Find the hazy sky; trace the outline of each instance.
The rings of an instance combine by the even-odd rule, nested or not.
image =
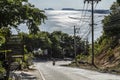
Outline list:
[[[82,9],[83,8],[83,4],[84,0],[29,0],[29,2],[30,2],[36,6],[37,7],[41,9],[48,8],[60,9],[63,8],[69,8]],[[98,5],[97,8],[102,9],[109,9],[112,3],[116,1],[117,0],[101,0]]]

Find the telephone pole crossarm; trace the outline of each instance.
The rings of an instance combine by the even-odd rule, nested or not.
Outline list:
[[[100,0],[84,0],[87,1],[102,1]]]
[[[102,0],[84,0],[84,3],[89,2],[87,3],[92,2],[97,2],[97,3]]]

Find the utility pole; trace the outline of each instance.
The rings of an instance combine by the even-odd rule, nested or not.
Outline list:
[[[91,26],[92,28],[91,27],[92,31],[92,65],[95,65],[94,58],[94,5],[95,1],[97,3],[102,0],[86,0],[83,2],[87,2],[90,3],[91,1],[91,17],[92,15],[91,22]]]
[[[91,23],[92,31],[92,65],[95,65],[94,60],[94,1],[92,0],[92,6],[91,7],[92,11],[91,15],[92,15]]]
[[[74,25],[74,56],[76,65],[77,65],[77,61],[76,54],[76,27]]]
[[[76,26],[74,26],[74,56],[76,65],[79,66],[77,64],[77,60],[76,55],[77,57],[76,52],[76,33],[79,33],[77,32],[81,29],[80,28],[76,28]]]

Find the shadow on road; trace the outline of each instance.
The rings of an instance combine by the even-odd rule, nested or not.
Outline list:
[[[42,62],[46,63],[47,62],[55,60],[56,61],[72,61],[74,59],[70,58],[63,58],[65,59],[53,58],[49,59],[43,58],[35,58],[34,61],[35,62],[37,63]]]

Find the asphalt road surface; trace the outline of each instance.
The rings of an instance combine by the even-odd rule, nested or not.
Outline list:
[[[93,71],[83,69],[73,68],[60,66],[58,65],[70,63],[70,61],[57,61],[55,66],[52,65],[52,61],[45,61],[43,62],[35,62],[35,64],[37,68],[40,72],[42,76],[43,80],[120,80],[120,76],[116,75],[109,74],[105,73],[101,73]]]

